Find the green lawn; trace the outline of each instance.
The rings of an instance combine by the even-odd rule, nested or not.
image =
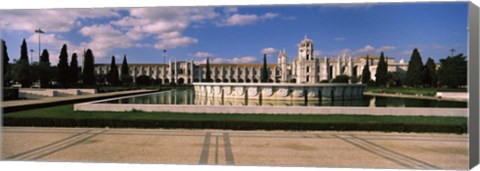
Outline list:
[[[383,93],[394,94],[398,93],[408,95],[413,95],[420,94],[424,96],[435,96],[437,91],[438,92],[467,92],[467,89],[459,89],[439,88],[412,88],[392,87],[386,88],[372,87],[366,87],[365,91],[363,92],[379,93]]]
[[[85,127],[119,127],[162,128],[202,128],[225,129],[241,129],[245,130],[254,129],[261,129],[314,130],[353,130],[376,131],[425,132],[446,132],[465,133],[467,125],[467,117],[403,116],[380,116],[358,115],[276,115],[260,114],[256,115],[240,114],[194,114],[188,113],[140,112],[136,111],[128,112],[95,112],[73,111],[73,104],[53,107],[38,109],[15,112],[4,114],[4,121],[6,126],[62,126]]]

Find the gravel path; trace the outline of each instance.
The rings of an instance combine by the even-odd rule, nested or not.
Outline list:
[[[468,135],[445,134],[359,132],[311,131],[241,131],[219,130],[143,129],[110,129],[88,128],[39,128],[17,127],[3,127],[2,132],[2,160],[70,161],[89,162],[116,162],[139,163],[230,165],[289,166],[338,167],[433,169],[468,169]]]

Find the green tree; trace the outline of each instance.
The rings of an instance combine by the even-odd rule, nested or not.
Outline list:
[[[95,79],[94,68],[94,57],[92,51],[89,49],[88,49],[85,54],[84,58],[84,62],[82,78],[83,84],[88,85],[95,85],[96,77]]]
[[[437,84],[438,80],[437,76],[436,67],[433,59],[429,58],[428,59],[424,67],[424,84],[430,87],[435,87]]]
[[[332,81],[332,83],[349,83],[350,77],[346,75],[339,75],[335,77]]]
[[[57,80],[59,84],[63,87],[68,87],[70,82],[69,78],[70,72],[69,73],[68,59],[67,46],[68,45],[64,44],[61,49],[60,55],[59,57],[59,61],[57,65]]]
[[[51,64],[49,58],[49,53],[47,49],[44,49],[42,52],[41,56],[40,57],[40,63],[43,63],[48,64],[49,67]]]
[[[263,65],[261,73],[261,82],[264,83],[268,82],[268,72],[267,63],[266,54],[264,54]]]
[[[152,80],[149,76],[143,75],[138,76],[136,79],[135,77],[135,82],[137,85],[141,85],[145,86],[147,85],[151,85],[152,81]]]
[[[388,78],[387,85],[397,87],[401,87],[405,81],[406,77],[406,73],[404,72],[388,72]]]
[[[121,73],[120,77],[121,81],[124,85],[128,85],[132,83],[133,81],[133,79],[131,75],[130,76],[130,72],[128,67],[127,58],[125,54],[124,56],[121,68]]]
[[[211,73],[209,61],[209,57],[207,57],[206,64],[206,82],[213,82],[212,78],[211,77]]]
[[[363,84],[367,84],[371,79],[371,74],[369,68],[370,68],[369,65],[369,56],[367,53],[366,59],[366,63],[362,71],[362,82]]]
[[[406,85],[411,86],[416,86],[421,85],[423,84],[424,68],[421,56],[417,48],[415,48],[412,53],[408,66],[408,69],[406,75]]]
[[[9,63],[9,59],[7,49],[6,43],[2,38],[1,41],[1,47],[0,47],[2,52],[3,66],[3,74],[2,72],[3,80],[3,85],[4,87],[9,86],[10,77],[9,70],[10,68]]]
[[[463,56],[463,54],[459,54],[455,56],[451,57],[451,56],[446,57],[448,58],[440,59],[440,67],[438,71],[438,79],[441,85],[450,87],[451,88],[457,88],[458,86],[462,86],[467,84],[467,65],[466,56]]]
[[[28,50],[27,45],[25,40],[24,38],[21,46],[20,59],[18,60],[26,62],[28,65],[29,63]]]
[[[77,55],[77,53],[73,53],[72,56],[70,64],[69,74],[70,76],[70,84],[72,85],[76,85],[78,82],[79,78],[79,74],[80,70],[78,66]]]
[[[375,76],[376,78],[376,85],[382,87],[386,86],[386,84],[388,80],[388,68],[385,57],[384,58],[384,53],[382,50],[380,57],[377,67]]]
[[[12,72],[13,72],[13,74],[14,80],[18,81],[21,85],[22,83],[22,87],[28,87],[31,85],[32,81],[30,75],[29,66],[27,45],[25,40],[24,38],[21,47],[20,58],[15,64],[15,66]]]
[[[49,57],[49,53],[47,49],[44,49],[40,57],[39,64],[39,74],[38,78],[40,81],[41,88],[42,87],[48,87],[50,81],[53,79],[51,70]]]
[[[119,79],[118,69],[116,65],[115,58],[113,55],[111,61],[110,69],[107,75],[107,81],[112,85],[118,85]]]

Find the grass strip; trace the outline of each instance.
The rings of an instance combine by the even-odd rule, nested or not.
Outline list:
[[[100,127],[123,128],[175,128],[198,129],[221,129],[244,130],[327,130],[350,131],[369,131],[402,132],[432,132],[455,133],[467,133],[467,117],[461,117],[414,116],[382,116],[360,115],[298,115],[240,114],[173,113],[163,112],[141,112],[137,111],[123,112],[95,112],[73,111],[73,105],[63,105],[52,107],[8,113],[3,115],[3,122],[4,126],[35,126],[58,127]]]

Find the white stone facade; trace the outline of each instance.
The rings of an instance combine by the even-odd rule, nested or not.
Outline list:
[[[315,57],[314,52],[313,41],[305,37],[298,46],[298,56],[293,58],[289,64],[287,53],[284,49],[279,52],[277,64],[268,64],[268,82],[275,83],[315,84],[324,81],[330,81],[339,75],[346,75],[359,78],[367,61],[365,56],[361,56],[354,58],[350,56],[332,57]],[[146,75],[160,83],[165,84],[171,83],[184,84],[191,84],[194,82],[205,82],[206,76],[206,64],[196,64],[192,61],[170,61],[169,64],[129,64],[130,71],[130,75],[135,78],[141,75]],[[263,64],[210,64],[211,76],[213,82],[220,83],[257,83],[261,81],[261,72]],[[393,58],[387,58],[388,72],[406,72],[409,65],[402,60],[397,64]],[[371,73],[371,77],[374,81],[377,65],[379,61],[379,56],[369,55],[369,69]],[[96,74],[107,74],[111,64],[97,64],[95,67]],[[117,67],[119,74],[121,69],[120,63]]]

